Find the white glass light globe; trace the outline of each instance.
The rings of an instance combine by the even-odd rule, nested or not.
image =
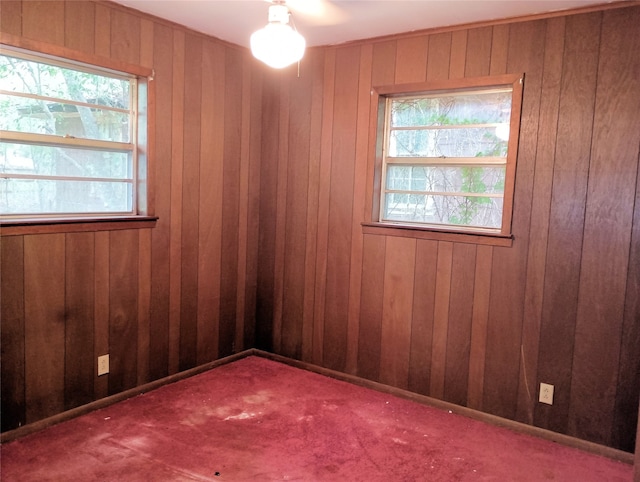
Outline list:
[[[253,33],[250,39],[251,51],[256,58],[273,68],[284,68],[298,61],[303,57],[306,44],[305,39],[289,25],[276,22],[271,22],[263,28]]]

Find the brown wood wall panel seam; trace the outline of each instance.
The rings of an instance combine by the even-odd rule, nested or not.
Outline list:
[[[288,139],[289,131],[289,108],[290,104],[288,84],[292,81],[284,78],[279,71],[277,75],[280,81],[279,108],[278,122],[279,126],[277,140],[278,144],[277,169],[276,209],[275,224],[275,247],[273,309],[273,350],[281,353],[282,345],[282,322],[284,298],[285,247],[286,239],[287,206],[288,166],[289,161],[288,157],[289,145]]]
[[[242,59],[230,47],[225,47],[225,121],[224,137],[222,218],[221,231],[222,238],[220,304],[220,314],[218,356],[228,356],[236,351],[234,344],[235,339],[236,321],[235,317],[237,298],[238,242],[238,226],[240,175],[240,160],[241,152],[240,137],[242,117]]]
[[[590,142],[593,118],[593,107],[596,89],[597,41],[585,35],[588,30],[599,29],[600,19],[599,13],[586,16],[574,17],[566,20],[562,74],[558,112],[558,122],[552,185],[552,194],[548,224],[547,255],[544,284],[542,291],[542,303],[539,360],[538,367],[538,381],[552,384],[556,387],[553,411],[541,404],[536,405],[534,419],[540,426],[554,430],[566,430],[570,396],[570,382],[572,375],[573,342],[575,338],[575,329],[585,204],[587,199],[587,180]]]
[[[638,147],[640,143],[639,129],[611,128],[614,119],[620,127],[637,125],[637,117],[640,110],[640,77],[636,74],[640,69],[637,53],[640,48],[639,9],[633,11],[619,10],[607,11],[602,14],[602,23],[593,127],[591,145],[584,236],[581,263],[575,342],[568,433],[606,445],[611,444],[611,426],[613,422],[619,368],[626,282],[634,207],[628,200],[634,199],[638,169]]]
[[[324,54],[320,51],[316,51],[310,61],[310,68],[313,81],[311,92],[311,107],[308,179],[306,181],[308,185],[305,257],[305,278],[304,303],[302,321],[302,354],[301,359],[310,363],[314,357],[314,330],[316,325],[314,317],[317,246],[318,244],[319,198],[320,190],[319,185],[321,156],[320,152],[321,140],[321,128],[323,120],[322,109],[323,104]]]
[[[172,35],[173,54],[172,75],[171,127],[170,208],[170,241],[169,264],[169,310],[168,373],[173,374],[179,372],[180,339],[181,289],[181,272],[182,252],[181,237],[182,215],[183,170],[184,158],[184,102],[185,74],[184,70],[185,54],[185,35],[183,31],[173,30]]]
[[[2,359],[0,365],[0,389],[1,395],[2,431],[14,429],[25,424],[25,326],[24,237],[0,238],[0,298],[1,302],[0,307],[0,345]]]
[[[153,123],[155,144],[152,175],[154,180],[156,196],[154,202],[156,214],[159,218],[157,225],[152,231],[151,256],[151,286],[150,331],[153,335],[150,340],[149,378],[153,380],[167,376],[169,372],[170,280],[171,246],[171,186],[172,118],[173,72],[173,37],[171,29],[154,25],[154,42],[153,63],[155,74],[154,82],[157,102],[155,107],[156,119]]]
[[[184,66],[185,88],[184,103],[183,148],[184,162],[182,168],[182,182],[187,188],[182,190],[181,234],[180,238],[181,252],[180,293],[180,325],[179,372],[195,367],[197,363],[197,343],[198,335],[197,328],[199,254],[200,185],[199,181],[201,158],[201,121],[202,99],[202,37],[191,35],[186,35],[184,44],[185,52]]]
[[[25,350],[25,422],[30,423],[64,411],[65,387],[64,377],[65,337],[65,234],[25,236],[24,241]]]
[[[219,227],[222,223],[224,122],[224,114],[226,107],[224,98],[225,80],[224,70],[218,67],[224,64],[224,48],[211,42],[204,42],[202,57],[202,109],[200,127],[200,142],[199,203],[198,260],[197,355],[197,364],[206,363],[218,358],[221,270],[221,234]],[[215,105],[216,109],[203,108]]]
[[[65,410],[71,409],[90,402],[94,400],[93,382],[95,365],[93,351],[85,348],[92,345],[95,338],[93,320],[95,300],[93,280],[95,276],[94,260],[95,233],[73,233],[65,235],[65,339],[64,356]]]
[[[565,18],[559,17],[548,21],[546,32],[538,140],[534,177],[533,198],[531,212],[529,250],[527,256],[527,265],[523,319],[521,383],[519,388],[517,418],[530,424],[534,423],[534,411],[537,406],[538,362],[545,273],[553,175],[557,131],[565,31]]]
[[[325,53],[324,61],[323,78],[322,116],[320,147],[321,156],[320,158],[319,189],[317,239],[317,249],[314,306],[313,353],[312,359],[314,364],[323,366],[324,338],[324,322],[326,302],[326,282],[328,247],[329,214],[330,187],[332,167],[332,115],[334,108],[334,97],[336,62],[336,50],[330,50]]]
[[[353,199],[351,231],[350,274],[348,312],[347,341],[345,367],[347,373],[353,374],[357,373],[357,353],[360,313],[363,235],[359,225],[364,218],[366,185],[368,180],[366,175],[368,162],[367,155],[369,145],[368,128],[370,117],[370,99],[373,52],[372,45],[361,46],[360,57],[358,95],[358,111],[356,125],[355,168],[353,191]]]

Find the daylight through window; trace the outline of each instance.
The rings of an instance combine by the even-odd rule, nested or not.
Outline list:
[[[511,143],[513,85],[495,87],[389,96],[385,98],[385,111],[380,222],[451,228],[455,230],[502,233],[509,229],[510,209],[505,210],[505,202],[512,193],[514,169],[508,169],[508,165],[515,162],[515,152],[508,152],[517,143]]]
[[[39,216],[90,216],[129,215],[137,213],[136,185],[137,168],[136,129],[137,82],[134,76],[3,49],[0,61],[0,214],[3,218]]]

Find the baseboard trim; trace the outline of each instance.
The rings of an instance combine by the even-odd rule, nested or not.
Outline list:
[[[57,424],[114,404],[164,386],[238,360],[254,354],[254,350],[250,349],[174,374],[116,394],[97,400],[81,406],[3,433],[0,436],[0,443],[5,443],[42,430]]]
[[[444,410],[517,432],[538,437],[547,440],[622,462],[630,465],[634,465],[634,454],[537,427],[486,413],[476,410],[390,386],[348,374],[329,369],[316,365],[260,350],[254,349],[252,354],[316,373],[412,401]]]
[[[190,377],[249,356],[258,356],[340,380],[412,401],[444,410],[517,432],[534,436],[632,465],[634,464],[634,454],[544,429],[482,412],[447,402],[352,375],[340,372],[309,363],[257,349],[252,348],[148,383],[128,390],[49,417],[0,434],[0,443],[5,443],[42,430],[57,424],[114,404],[164,386]]]

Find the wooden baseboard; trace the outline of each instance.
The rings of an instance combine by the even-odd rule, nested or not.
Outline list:
[[[496,416],[433,398],[386,385],[376,382],[279,355],[252,348],[236,354],[190,369],[96,401],[1,434],[0,443],[8,442],[49,427],[141,394],[249,356],[258,356],[340,380],[412,401],[444,410],[515,431],[534,436],[632,465],[634,464],[634,454],[537,427]]]
[[[517,432],[534,436],[632,465],[634,464],[634,454],[555,432],[512,420],[489,414],[480,411],[386,385],[366,379],[321,367],[313,364],[254,349],[254,355],[260,356],[292,366],[368,388],[422,404],[434,407]]]
[[[254,354],[254,349],[249,349],[193,368],[148,383],[101,399],[32,423],[23,426],[16,429],[5,432],[0,435],[0,443],[8,442],[42,430],[49,427],[57,424],[114,404],[150,391],[158,388],[201,373],[222,365],[227,364]]]

